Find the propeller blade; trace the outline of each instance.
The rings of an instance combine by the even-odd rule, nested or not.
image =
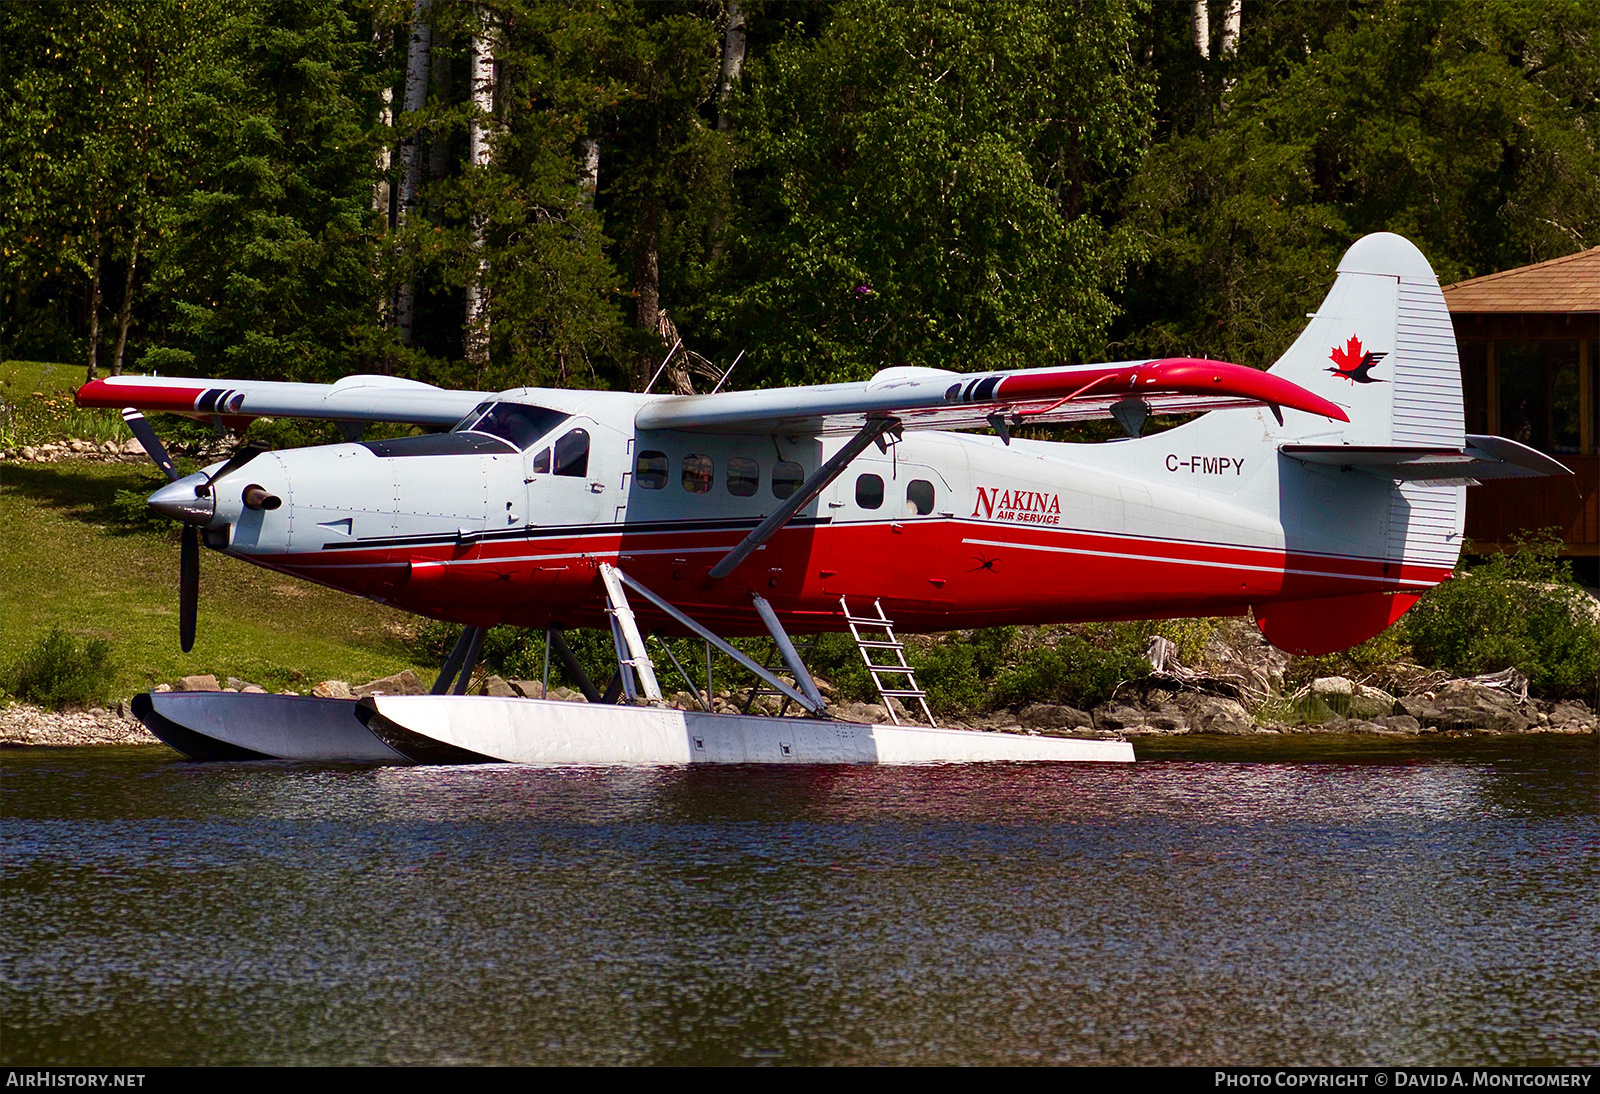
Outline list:
[[[195,639],[199,584],[200,532],[196,526],[187,524],[183,526],[180,568],[179,609],[180,613],[180,643],[184,653],[191,652]]]
[[[175,481],[181,477],[179,472],[153,428],[141,412],[133,408],[127,408],[122,411],[123,419],[145,451],[170,480]]]

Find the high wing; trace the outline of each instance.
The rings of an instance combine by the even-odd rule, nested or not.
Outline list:
[[[220,419],[225,425],[236,426],[258,417],[294,417],[355,422],[386,422],[433,426],[452,426],[493,393],[451,390],[397,377],[358,374],[329,385],[303,383],[120,376],[91,381],[76,393],[79,407],[138,408],[142,410],[169,412],[205,420]]]
[[[1348,422],[1341,407],[1281,377],[1228,362],[1188,358],[1166,358],[1095,365],[967,374],[929,368],[903,367],[887,369],[863,382],[664,398],[641,408],[635,421],[639,428],[728,433],[855,433],[871,418],[894,417],[907,429],[953,429],[991,426],[1003,431],[1014,425],[1083,420],[1111,415],[1118,404],[1137,406],[1142,414],[1176,414],[1252,406],[1285,407]]]

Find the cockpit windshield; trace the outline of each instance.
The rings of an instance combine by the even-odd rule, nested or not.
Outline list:
[[[451,431],[456,432],[468,431],[486,434],[506,440],[520,449],[525,449],[568,418],[568,414],[537,406],[507,402],[481,404]]]

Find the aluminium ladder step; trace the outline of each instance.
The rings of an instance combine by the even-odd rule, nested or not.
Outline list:
[[[840,596],[841,610],[858,648],[866,668],[882,698],[885,708],[894,724],[900,724],[892,699],[915,699],[930,727],[938,727],[926,700],[926,692],[918,687],[914,671],[905,658],[904,645],[898,641],[894,633],[893,624],[882,608],[881,599],[873,599],[877,617],[852,615],[845,596]],[[879,673],[899,673],[905,677],[905,688],[887,688],[884,681],[879,677]],[[893,664],[880,664],[872,661],[871,650],[888,650],[893,652],[897,662]],[[882,631],[885,639],[863,639],[861,632],[863,628]]]

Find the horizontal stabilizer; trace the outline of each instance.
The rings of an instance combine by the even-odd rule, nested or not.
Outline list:
[[[1467,435],[1464,448],[1398,446],[1316,445],[1287,444],[1280,447],[1281,453],[1302,463],[1334,466],[1396,481],[1442,484],[1469,484],[1485,480],[1572,475],[1572,471],[1554,459],[1514,440],[1497,436]]]

